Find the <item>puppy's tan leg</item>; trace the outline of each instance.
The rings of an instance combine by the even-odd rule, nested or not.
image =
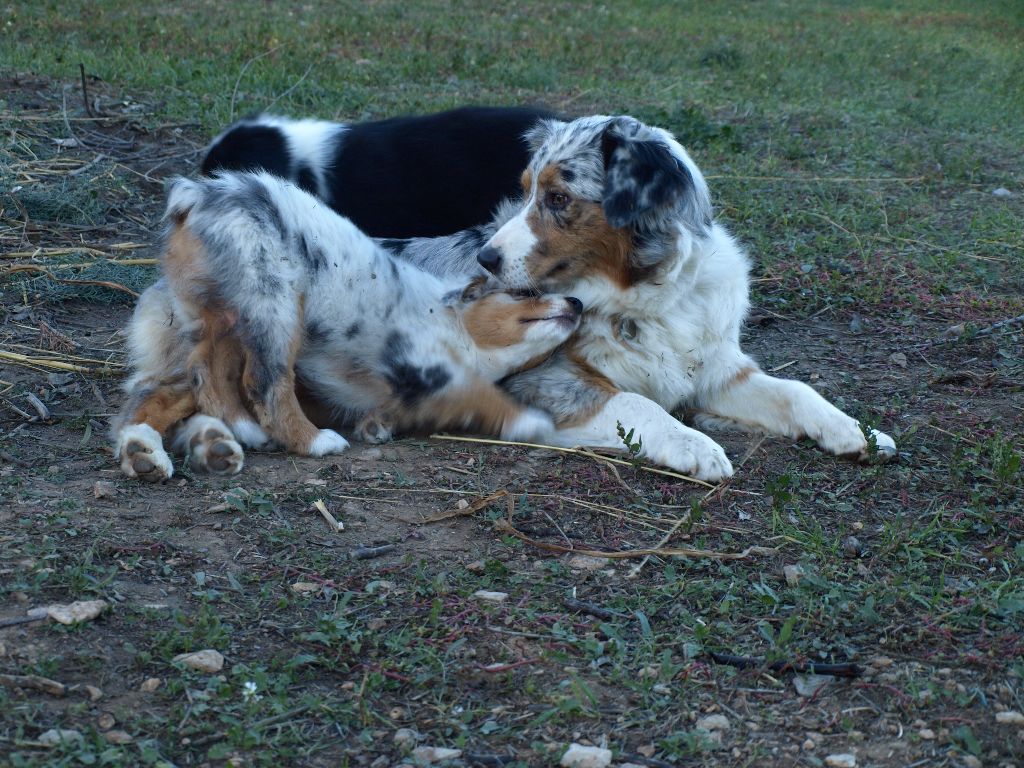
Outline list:
[[[162,439],[175,424],[195,413],[196,405],[192,391],[187,382],[151,382],[143,381],[131,392],[122,412],[121,423],[116,432],[115,441],[115,456],[125,474],[149,482],[164,481],[173,475],[173,466],[169,456],[164,449]]]
[[[265,446],[270,438],[255,420],[243,401],[242,388],[242,373],[246,363],[246,355],[236,329],[237,321],[233,314],[209,307],[199,309],[202,327],[201,336],[188,358],[187,367],[191,384],[196,397],[197,411],[225,422],[235,439],[249,447],[257,448]]]
[[[467,385],[446,390],[427,399],[413,410],[396,411],[400,425],[415,428],[469,430],[510,440],[544,440],[554,432],[554,424],[550,416],[542,411],[522,405],[492,383],[482,379],[475,379]]]
[[[287,359],[276,371],[273,364],[261,358],[252,348],[245,350],[246,359],[242,381],[243,387],[251,399],[254,411],[261,426],[290,452],[302,455],[317,456],[340,453],[348,446],[348,441],[334,430],[317,428],[305,415],[295,393],[295,365],[303,340],[303,303],[301,299],[297,302],[297,316],[287,352]]]

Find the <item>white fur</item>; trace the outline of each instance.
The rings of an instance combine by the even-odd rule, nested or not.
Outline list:
[[[261,448],[266,446],[270,441],[270,437],[262,428],[258,423],[252,420],[238,419],[230,425],[231,430],[234,435],[236,440],[244,446],[251,448]]]
[[[536,409],[531,408],[526,410],[516,418],[514,422],[505,426],[501,432],[501,439],[511,441],[541,441],[550,440],[555,432],[555,427],[550,415]]]
[[[242,447],[235,439],[229,428],[219,419],[202,414],[195,414],[184,421],[173,437],[172,446],[175,451],[185,454],[193,469],[218,474],[236,474],[241,471],[244,465],[244,453]],[[228,449],[228,453],[215,459],[210,452],[215,446]],[[216,460],[227,464],[226,469],[217,469],[212,466],[211,462]],[[196,436],[200,437],[193,446],[193,440]]]
[[[309,455],[315,457],[321,457],[326,455],[339,454],[343,452],[349,447],[349,443],[343,436],[331,429],[320,429],[316,438],[312,442],[309,449]]]
[[[131,424],[121,429],[117,435],[115,446],[115,457],[119,460],[122,471],[129,477],[136,478],[138,474],[133,464],[133,459],[141,454],[154,466],[154,470],[147,474],[148,479],[165,480],[173,476],[173,465],[170,458],[164,449],[160,434],[147,424]],[[127,448],[132,442],[144,446],[142,451],[129,452]]]
[[[803,383],[773,378],[761,372],[739,345],[740,328],[749,305],[749,259],[722,225],[704,220],[711,212],[706,182],[687,152],[666,132],[633,122],[627,125],[638,138],[661,141],[692,176],[691,200],[662,215],[679,217],[659,222],[676,241],[663,252],[653,273],[626,289],[597,273],[560,281],[557,277],[536,286],[529,268],[538,237],[530,230],[530,207],[541,204],[537,188],[538,173],[547,163],[572,161],[595,173],[577,184],[585,200],[600,188],[601,160],[592,150],[611,119],[591,116],[568,124],[549,122],[545,140],[536,148],[531,165],[534,182],[521,211],[499,229],[487,244],[499,250],[503,259],[495,276],[510,289],[562,290],[580,298],[587,309],[573,351],[624,393],[615,396],[586,423],[559,431],[556,438],[561,445],[583,444],[622,448],[615,424],[634,429],[643,439],[642,454],[654,461],[709,481],[731,476],[732,468],[722,449],[708,437],[679,423],[668,413],[684,407],[705,415],[704,422],[720,419],[775,434],[810,437],[830,453],[865,457],[868,445],[859,424]],[[895,443],[887,434],[875,433],[880,457],[895,455]],[[625,320],[632,331],[627,339],[621,332]],[[533,404],[545,405],[543,396]]]

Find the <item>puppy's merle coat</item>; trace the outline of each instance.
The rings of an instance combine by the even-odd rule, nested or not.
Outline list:
[[[541,361],[577,329],[582,306],[575,298],[558,296],[525,297],[467,288],[465,278],[441,279],[398,259],[315,198],[289,182],[265,173],[227,173],[202,181],[176,180],[170,191],[166,214],[171,226],[162,262],[164,279],[141,296],[131,326],[133,375],[126,387],[130,396],[115,434],[122,467],[129,476],[170,477],[171,468],[159,438],[170,422],[189,416],[189,408],[222,421],[188,437],[188,447],[214,459],[236,457],[226,471],[241,469],[241,449],[230,440],[261,446],[269,437],[297,454],[318,455],[341,452],[348,443],[335,431],[312,426],[294,395],[296,372],[316,397],[340,415],[370,418],[362,433],[376,440],[389,438],[390,427],[472,429],[513,439],[544,437],[554,428],[549,416],[517,403],[493,383]],[[157,323],[162,308],[170,316]],[[216,469],[208,457],[203,468]]]

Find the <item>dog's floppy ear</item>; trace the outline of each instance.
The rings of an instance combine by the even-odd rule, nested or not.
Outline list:
[[[561,124],[559,120],[545,119],[541,119],[527,130],[523,135],[523,137],[527,143],[531,154],[535,153],[549,137],[557,126]]]
[[[662,212],[673,211],[681,214],[694,233],[705,234],[711,219],[710,202],[704,189],[698,187],[689,169],[672,151],[669,145],[659,134],[635,120],[620,118],[611,122],[601,136],[601,150],[605,166],[605,176],[602,205],[605,215],[612,226],[621,228],[644,223],[655,224]]]
[[[474,278],[461,290],[450,291],[442,297],[443,306],[450,307],[471,303],[496,290],[498,286],[486,276],[479,276]]]

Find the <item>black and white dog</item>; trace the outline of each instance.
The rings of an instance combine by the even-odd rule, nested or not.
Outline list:
[[[553,117],[551,112],[538,108],[467,107],[429,115],[402,117],[359,123],[340,123],[310,119],[298,120],[263,114],[236,122],[214,140],[200,168],[205,176],[224,170],[263,170],[292,181],[307,192],[318,196],[372,237],[402,238],[446,235],[489,221],[500,200],[518,194],[518,179],[530,156],[524,134],[540,120]]]

